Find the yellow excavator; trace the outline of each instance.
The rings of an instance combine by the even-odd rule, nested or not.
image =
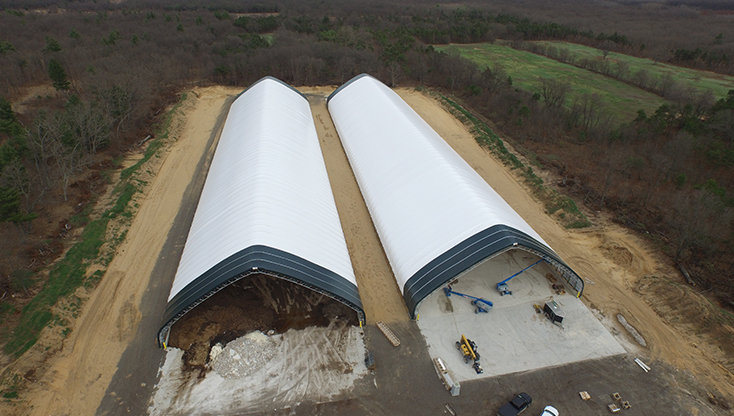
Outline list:
[[[468,364],[471,360],[475,363],[471,366],[475,370],[477,374],[483,373],[483,370],[479,363],[480,361],[480,356],[475,342],[471,341],[462,334],[461,340],[456,342],[456,346],[462,354],[465,362]]]

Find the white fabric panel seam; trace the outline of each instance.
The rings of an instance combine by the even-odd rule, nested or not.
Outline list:
[[[328,107],[391,265],[401,291],[410,277],[427,264],[448,250],[475,234],[492,226],[500,224],[515,228],[529,235],[552,251],[539,235],[411,108],[393,91],[371,76],[363,76],[347,85],[329,100]]]

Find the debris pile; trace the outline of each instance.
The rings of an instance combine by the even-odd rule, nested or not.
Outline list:
[[[620,323],[630,334],[638,343],[644,347],[647,346],[646,342],[644,339],[634,327],[627,322],[623,315],[619,314],[618,313],[617,318]]]
[[[275,355],[276,351],[276,342],[260,331],[253,331],[245,336],[237,339],[227,344],[221,352],[216,355],[211,363],[212,369],[223,378],[228,379],[236,379],[248,376],[256,372],[266,365]]]

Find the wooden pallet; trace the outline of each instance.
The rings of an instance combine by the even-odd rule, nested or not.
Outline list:
[[[381,331],[384,334],[394,347],[396,347],[400,345],[400,341],[390,329],[381,321],[377,322],[378,327]]]

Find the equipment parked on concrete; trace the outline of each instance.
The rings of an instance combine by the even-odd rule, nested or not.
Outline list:
[[[458,350],[462,353],[465,363],[469,364],[469,361],[474,361],[472,367],[478,375],[484,372],[479,362],[480,358],[476,344],[472,341],[468,339],[462,333],[461,340],[456,342],[456,346]]]
[[[443,289],[447,297],[450,297],[452,294],[471,299],[471,304],[477,307],[474,313],[487,313],[493,306],[492,302],[484,299],[461,293],[453,291],[449,285]]]
[[[498,283],[496,287],[501,296],[508,295],[512,295],[512,291],[510,291],[507,282],[508,282],[515,277],[521,274],[527,270],[542,262],[546,262],[546,259],[540,259],[531,265],[518,272],[506,279]]]
[[[460,386],[459,382],[453,380],[450,374],[446,365],[440,357],[436,357],[433,362],[438,376],[446,388],[452,396],[458,396],[460,393]]]
[[[516,396],[508,403],[504,405],[499,409],[498,416],[516,416],[518,415],[528,408],[528,407],[532,402],[532,398],[526,393],[521,393]]]
[[[560,325],[562,322],[565,316],[559,305],[553,300],[546,302],[544,306],[543,311],[545,315],[552,323]]]

